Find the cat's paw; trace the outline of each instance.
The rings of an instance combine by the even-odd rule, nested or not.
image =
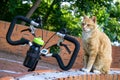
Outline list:
[[[101,74],[101,72],[97,70],[93,70],[93,73],[97,74]]]
[[[91,71],[85,68],[82,68],[81,71],[88,73]]]

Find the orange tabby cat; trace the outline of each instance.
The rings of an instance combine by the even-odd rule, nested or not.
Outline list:
[[[112,51],[110,39],[106,36],[106,34],[100,31],[99,30],[97,27],[97,21],[95,16],[94,16],[91,18],[90,18],[86,16],[84,16],[84,19],[82,23],[82,34],[83,48],[85,53],[84,56],[84,68],[82,68],[82,71],[86,72],[90,72],[91,70],[95,73],[107,73],[109,72],[112,60]]]

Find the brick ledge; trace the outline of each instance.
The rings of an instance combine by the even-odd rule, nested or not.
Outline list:
[[[44,70],[40,71],[42,70],[35,71],[31,73],[21,76],[13,77],[5,77],[0,79],[1,80],[120,80],[120,69],[116,68],[118,69],[114,68],[114,69],[112,68],[109,74],[101,74],[87,73],[82,72],[78,70],[61,71]]]

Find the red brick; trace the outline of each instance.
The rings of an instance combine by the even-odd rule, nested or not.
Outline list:
[[[12,77],[2,77],[4,78],[0,78],[0,80],[14,80],[14,78]]]
[[[87,77],[87,79],[85,80],[91,80],[91,78],[92,78],[90,74],[86,75]]]
[[[91,80],[96,80],[96,75],[94,74],[91,75]]]
[[[117,80],[118,78],[117,74],[113,74],[113,80]]]
[[[95,80],[103,80],[101,79],[99,74],[97,74]]]
[[[79,80],[78,77],[79,76],[73,76],[73,80]]]
[[[120,74],[118,74],[118,80],[120,80]]]
[[[87,80],[87,76],[86,75],[82,75],[82,80]]]
[[[56,80],[67,80],[64,78],[59,78]]]
[[[66,79],[69,80],[73,80],[73,76],[70,76]]]

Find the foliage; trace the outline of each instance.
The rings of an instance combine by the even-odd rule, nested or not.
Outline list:
[[[27,5],[23,5],[21,0],[2,0],[0,3],[0,9],[1,7],[0,12],[0,19],[2,20],[11,21],[12,20],[14,16],[19,15],[23,15],[27,14],[28,9],[29,11],[30,5],[26,4]]]
[[[77,36],[81,36],[81,26],[82,16],[84,15],[93,16],[93,15],[97,17],[97,21],[99,25],[99,28],[102,30],[110,37],[111,41],[120,41],[120,2],[115,2],[112,0],[63,0],[42,0],[38,8],[37,9],[31,17],[32,18],[39,16],[42,16],[43,18],[43,25],[44,29],[50,30],[53,31],[57,31],[64,27],[68,30],[70,35]],[[0,19],[3,20],[10,21],[14,18],[13,17],[17,15],[21,15],[25,16],[29,10],[30,10],[31,6],[30,4],[22,4],[22,0],[1,0],[0,3]],[[35,0],[32,0],[33,4]]]

